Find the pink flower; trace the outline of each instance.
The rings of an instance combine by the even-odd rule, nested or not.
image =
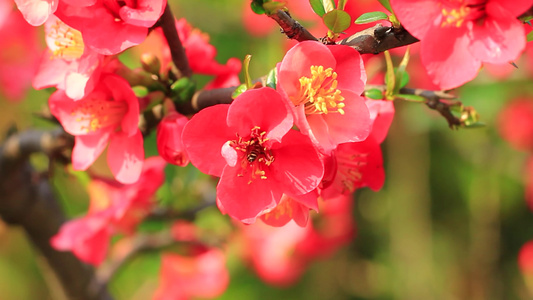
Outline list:
[[[522,246],[518,255],[518,265],[520,269],[524,275],[532,275],[533,273],[533,241],[529,241]]]
[[[104,56],[93,51],[89,48],[85,46],[80,32],[70,27],[61,21],[56,16],[51,16],[45,24],[46,41],[49,49],[43,54],[39,69],[33,80],[33,84],[34,88],[39,89],[54,86],[59,89],[63,89],[68,97],[74,100],[79,100],[92,91],[100,76],[104,62]]]
[[[126,81],[115,75],[107,74],[100,79],[93,91],[82,99],[77,101],[70,99],[63,90],[58,90],[50,97],[49,104],[52,114],[59,120],[66,131],[75,136],[75,144],[72,154],[72,161],[74,170],[86,170],[103,151],[109,142],[107,157],[108,164],[115,178],[122,183],[133,183],[137,181],[141,172],[144,157],[143,140],[141,133],[137,126],[139,115],[139,104],[137,98]]]
[[[498,119],[498,129],[503,139],[510,143],[513,148],[524,151],[533,151],[533,99],[522,98],[514,100],[505,106],[499,114]]]
[[[61,1],[55,14],[65,23],[81,32],[85,43],[96,52],[107,55],[111,55],[116,54],[130,47],[140,44],[146,37],[148,33],[148,28],[152,27],[162,14],[166,5],[166,0],[140,0],[136,1],[98,0],[92,0],[74,1]]]
[[[201,249],[196,253],[189,256],[167,253],[163,254],[161,263],[162,267],[160,274],[160,284],[153,298],[155,300],[185,300],[195,298],[214,298],[220,296],[226,289],[229,283],[229,273],[225,265],[225,255],[218,249]]]
[[[56,10],[58,6],[59,0],[14,0],[17,6],[28,23],[34,26],[39,26],[46,22],[49,16],[53,14]]]
[[[176,112],[171,112],[161,120],[157,128],[157,146],[159,154],[169,163],[180,166],[186,166],[189,162],[189,160],[182,141],[181,135],[185,126],[188,121],[188,118]]]
[[[300,227],[294,222],[290,222],[279,228],[267,226],[259,222],[251,225],[241,226],[244,239],[243,254],[251,263],[260,278],[268,283],[280,286],[287,286],[296,282],[309,264],[318,258],[323,258],[332,254],[340,247],[348,243],[353,239],[355,232],[355,225],[351,214],[353,200],[345,195],[319,203],[321,212],[313,218],[315,222],[310,222],[304,227]]]
[[[309,217],[309,207],[290,197],[284,194],[281,199],[278,205],[271,210],[260,216],[261,220],[266,224],[276,227],[280,227],[284,226],[292,220],[300,227],[306,227]],[[315,202],[318,196],[314,196]]]
[[[507,63],[516,59],[524,49],[526,42],[524,29],[517,17],[533,4],[532,0],[509,1],[505,0],[490,0],[486,1],[472,0],[453,1],[449,0],[391,0],[391,5],[402,24],[411,34],[421,40],[421,55],[422,61],[433,81],[443,89],[450,89],[461,85],[473,79],[476,75],[483,62],[500,64]]]
[[[217,187],[217,203],[221,211],[245,223],[253,223],[257,217],[276,206],[284,193],[290,196],[296,196],[308,193],[317,187],[323,175],[323,166],[314,147],[307,137],[292,129],[293,120],[279,94],[271,88],[261,88],[248,91],[237,97],[231,105],[218,105],[204,109],[194,116],[185,127],[182,138],[191,162],[201,171],[208,174],[221,177]],[[308,207],[316,206],[316,202],[308,204]]]
[[[109,246],[111,236],[118,232],[131,234],[149,211],[152,205],[151,198],[164,181],[164,175],[163,170],[166,164],[164,160],[159,157],[152,157],[146,160],[141,177],[137,183],[130,185],[121,184],[101,178],[93,178],[88,187],[91,203],[88,215],[67,222],[61,227],[59,232],[51,240],[51,245],[58,250],[71,251],[83,261],[97,266],[105,259]]]
[[[0,89],[1,94],[10,100],[19,100],[24,97],[26,90],[30,87],[39,59],[39,55],[42,49],[38,41],[38,33],[37,28],[30,26],[22,17],[18,11],[12,10],[12,2],[7,1],[7,6],[0,8]],[[5,2],[0,0],[0,4]]]
[[[368,109],[360,95],[363,91],[366,80],[366,76],[359,53],[348,46],[326,46],[320,43],[305,40],[289,50],[278,67],[278,89],[291,108],[295,118],[295,123],[303,134],[308,135],[316,146],[327,154],[340,143],[362,141],[370,134],[371,123]]]

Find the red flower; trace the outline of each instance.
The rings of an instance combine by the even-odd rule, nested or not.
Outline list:
[[[252,223],[260,215],[276,206],[284,193],[288,195],[302,195],[316,189],[323,175],[323,166],[314,147],[307,137],[292,129],[293,120],[279,94],[271,88],[261,88],[248,91],[237,97],[231,105],[218,105],[204,109],[194,116],[185,127],[182,138],[191,162],[202,172],[221,177],[217,187],[217,203],[221,211],[245,223]]]
[[[473,79],[476,75],[483,62],[503,64],[515,60],[525,48],[526,41],[524,29],[517,17],[533,4],[533,0],[519,0],[515,1],[499,0],[489,0],[485,1],[473,0],[454,1],[450,0],[390,0],[392,7],[402,24],[412,35],[421,40],[421,55],[422,61],[433,81],[443,89],[450,89],[461,85]]]
[[[291,108],[295,117],[295,123],[302,133],[308,135],[316,146],[327,154],[341,143],[361,141],[367,138],[371,128],[371,123],[368,109],[360,95],[363,91],[366,80],[366,76],[360,55],[357,51],[347,46],[326,46],[320,43],[309,41],[298,44],[289,50],[278,67],[278,88]]]

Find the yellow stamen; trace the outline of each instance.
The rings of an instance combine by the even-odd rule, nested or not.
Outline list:
[[[80,58],[83,54],[84,50],[84,45],[81,33],[65,24],[58,19],[55,24],[51,26],[47,34],[48,38],[53,39],[53,44],[49,44],[49,47],[53,54],[54,58],[60,58],[64,59],[73,60]]]
[[[345,105],[343,102],[345,97],[341,96],[341,91],[337,89],[337,73],[331,68],[324,69],[324,66],[311,66],[311,77],[309,78],[304,76],[299,79],[300,85],[300,94],[296,97],[290,97],[293,104],[297,106],[303,104],[305,105],[305,110],[306,114],[320,114],[337,113],[344,114],[344,109]]]

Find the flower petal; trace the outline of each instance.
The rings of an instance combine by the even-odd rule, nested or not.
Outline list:
[[[139,179],[142,169],[144,158],[143,138],[139,129],[136,134],[132,136],[128,136],[123,132],[116,132],[111,136],[107,156],[107,162],[116,180],[122,183],[127,184],[135,183]]]
[[[486,7],[487,15],[482,26],[474,25],[473,32],[473,37],[471,41],[469,50],[476,59],[486,62],[498,64],[507,63],[516,59],[525,48],[526,42],[525,31],[520,21],[519,21],[496,3],[489,2]]]
[[[414,36],[419,39],[424,39],[428,32],[432,32],[431,29],[434,24],[440,24],[441,14],[441,6],[434,0],[389,0],[395,14],[405,29]],[[441,38],[446,36],[433,32],[432,35],[437,35]]]
[[[283,192],[291,196],[302,195],[310,192],[318,186],[324,174],[324,167],[322,162],[318,155],[317,151],[308,137],[295,130],[290,130],[284,137],[281,143],[273,145],[272,150],[275,161],[270,167],[272,174]]]
[[[228,111],[227,124],[238,132],[240,136],[245,137],[250,135],[250,130],[256,126],[260,127],[262,131],[266,131],[266,138],[280,141],[283,136],[293,125],[293,116],[289,112],[279,93],[275,90],[271,88],[266,87],[264,88],[248,90],[235,99]]]
[[[251,181],[248,176],[240,176],[243,170],[241,166],[237,165],[236,167],[225,167],[217,187],[217,198],[222,205],[224,212],[236,219],[248,224],[254,223],[256,218],[266,210],[274,208],[282,197],[282,193],[272,185],[270,178],[264,179],[257,178]]]
[[[467,29],[463,27],[458,28],[446,27],[441,28],[433,28],[434,34],[428,34],[426,38],[421,44],[421,57],[423,63],[434,83],[444,90],[455,88],[475,78],[481,66],[481,61],[472,56],[468,50],[470,40],[467,34]]]
[[[72,156],[72,162],[74,170],[86,170],[97,158],[101,154],[105,148],[109,139],[111,133],[111,129],[106,129],[108,130],[103,130],[96,134],[86,135],[79,135],[75,137],[75,145],[73,149]]]
[[[354,48],[343,45],[333,45],[328,47],[335,58],[336,62],[336,66],[334,70],[337,74],[338,85],[337,88],[341,90],[349,90],[357,94],[363,93],[367,78],[362,59],[360,54]]]
[[[230,130],[226,123],[227,116],[230,105],[225,104],[221,104],[203,109],[198,113],[185,125],[182,135],[182,140],[191,162],[195,166],[202,172],[210,175],[221,176],[223,170],[227,163],[221,154],[221,150],[224,144],[228,141],[236,138],[234,130]]]

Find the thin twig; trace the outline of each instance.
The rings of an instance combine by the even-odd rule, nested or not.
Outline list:
[[[185,49],[182,44],[177,31],[175,22],[175,18],[171,10],[170,5],[167,4],[163,14],[160,18],[158,24],[162,29],[170,50],[173,62],[176,67],[180,73],[178,77],[189,77],[193,74],[186,55]]]
[[[282,10],[277,10],[276,13],[268,15],[271,18],[277,22],[281,28],[283,33],[290,39],[294,39],[300,42],[308,40],[313,40],[317,41],[318,39],[314,36],[298,22],[292,18],[289,14]]]

